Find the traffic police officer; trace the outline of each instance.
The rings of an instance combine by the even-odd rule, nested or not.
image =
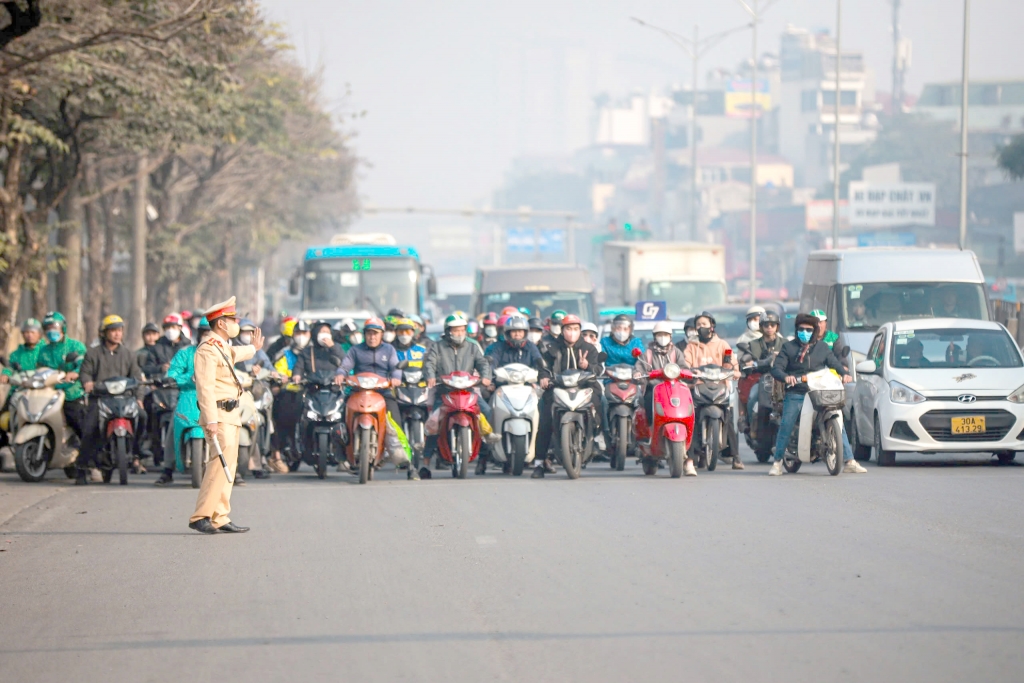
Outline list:
[[[229,340],[237,336],[240,330],[235,307],[235,296],[214,306],[205,314],[212,331],[196,349],[194,364],[194,373],[201,425],[206,435],[210,457],[201,486],[195,511],[190,520],[189,528],[208,534],[222,532],[241,533],[249,528],[235,525],[229,520],[231,485],[217,457],[217,441],[233,480],[238,456],[238,437],[241,424],[238,400],[243,392],[234,370],[234,365],[252,358],[258,348],[262,347],[262,334],[258,328],[252,332],[252,345],[231,346]]]

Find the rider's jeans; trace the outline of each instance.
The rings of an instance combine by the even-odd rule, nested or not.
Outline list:
[[[756,416],[754,412],[754,407],[757,402],[760,388],[760,382],[756,382],[752,387],[748,395],[747,410],[748,422],[753,425],[756,421]]]
[[[805,394],[789,391],[786,395],[783,405],[781,419],[774,452],[774,459],[778,461],[783,459],[786,447],[790,440],[793,430],[796,426],[801,412]],[[853,454],[845,428],[842,433],[843,449],[843,461],[847,462],[854,459]]]

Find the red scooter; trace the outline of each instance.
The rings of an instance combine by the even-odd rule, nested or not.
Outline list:
[[[477,459],[482,442],[479,421],[480,411],[477,394],[470,389],[480,381],[480,378],[468,372],[458,371],[442,377],[442,382],[453,389],[443,395],[439,419],[438,438],[438,448],[441,458],[451,466],[453,477],[466,478],[470,462]]]
[[[637,439],[637,447],[645,475],[657,474],[659,462],[667,459],[671,477],[676,478],[682,476],[694,426],[694,410],[691,390],[683,381],[693,379],[692,374],[675,364],[668,364],[663,369],[650,372],[648,376],[649,380],[663,380],[653,388],[653,427],[648,425],[645,410],[637,410],[634,416],[634,428]]]

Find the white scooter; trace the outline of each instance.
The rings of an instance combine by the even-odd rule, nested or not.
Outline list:
[[[43,479],[48,469],[63,469],[68,477],[75,477],[75,462],[79,450],[68,446],[67,439],[69,434],[63,414],[64,392],[54,387],[66,377],[63,372],[47,368],[30,372],[18,372],[11,380],[19,385],[19,389],[11,399],[11,442],[18,474],[25,482],[37,482]]]
[[[498,386],[491,398],[493,410],[493,435],[499,437],[492,443],[493,459],[504,466],[515,476],[521,476],[527,463],[533,463],[539,420],[539,401],[533,386],[538,380],[537,371],[523,364],[513,363],[495,370],[495,381]]]
[[[845,388],[841,378],[828,368],[806,374],[806,379],[809,389],[804,398],[798,425],[794,431],[784,456],[783,465],[789,473],[796,473],[802,464],[824,461],[831,476],[839,475],[843,468],[843,409],[845,402]]]

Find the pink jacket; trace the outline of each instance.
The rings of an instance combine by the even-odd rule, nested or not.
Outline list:
[[[689,368],[697,368],[707,364],[723,365],[726,351],[731,351],[729,344],[717,336],[715,336],[705,344],[698,341],[689,341],[683,353]],[[740,374],[737,365],[736,359],[732,359],[734,377],[739,378]]]

